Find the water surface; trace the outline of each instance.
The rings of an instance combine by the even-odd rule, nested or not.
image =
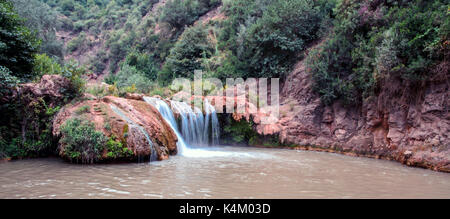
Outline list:
[[[233,147],[223,147],[204,151],[192,151],[185,156],[173,156],[168,160],[160,162],[99,165],[71,165],[57,158],[23,160],[4,163],[0,164],[0,198],[450,198],[450,174],[405,166],[395,162],[346,156],[321,152]]]

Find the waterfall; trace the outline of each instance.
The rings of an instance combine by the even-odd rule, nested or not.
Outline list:
[[[215,109],[205,98],[204,105],[205,110],[204,112],[197,107],[193,108],[190,105],[183,102],[172,101],[170,102],[175,112],[179,114],[180,118],[180,127],[179,129],[174,116],[174,113],[166,102],[157,98],[149,97],[144,97],[144,100],[155,107],[170,126],[178,137],[178,142],[177,144],[180,154],[186,155],[190,145],[196,146],[215,145],[219,144],[219,123]]]
[[[180,128],[179,130],[174,117],[174,113],[168,105],[167,103],[157,98],[148,97],[144,97],[144,100],[157,108],[168,123],[170,123],[173,129],[180,134],[187,145],[197,146],[216,145],[219,143],[219,125],[217,115],[214,107],[205,99],[204,104],[204,112],[197,107],[192,108],[188,103],[173,101],[170,102],[175,112],[179,114],[180,118]]]
[[[157,159],[157,153],[152,141],[151,140],[149,135],[143,127],[135,123],[135,122],[125,115],[125,113],[117,107],[113,105],[110,105],[111,109],[123,119],[128,123],[128,126],[137,128],[137,129],[141,131],[144,135],[149,144],[151,152],[150,157],[150,161],[156,161]]]
[[[176,121],[173,113],[171,109],[166,102],[163,101],[157,98],[148,97],[144,97],[144,100],[148,103],[152,105],[159,111],[161,115],[170,126],[175,133],[178,139],[177,145],[178,151],[181,155],[182,154],[187,150],[187,146],[182,136],[178,130]]]
[[[171,101],[172,108],[180,115],[180,127],[179,129],[174,116],[174,113],[167,103],[161,99],[150,97],[144,97],[144,100],[155,107],[160,113],[165,120],[171,127],[175,133],[178,139],[177,145],[179,154],[186,157],[197,158],[225,157],[228,156],[250,156],[246,153],[239,153],[218,151],[213,148],[201,148],[193,149],[189,147],[190,145],[187,139],[195,145],[207,145],[210,139],[212,145],[215,146],[219,143],[219,123],[215,109],[205,98],[204,105],[205,111],[204,115],[200,109],[196,108],[192,109],[190,105],[181,102]]]
[[[219,123],[215,107],[208,103],[210,102],[205,98],[204,103],[205,112],[206,116],[205,123],[205,127],[206,131],[208,129],[209,117],[211,117],[211,127],[212,145],[216,145],[219,144],[219,133],[220,135]]]

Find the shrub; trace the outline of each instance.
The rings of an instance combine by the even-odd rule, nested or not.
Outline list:
[[[108,142],[106,144],[107,153],[107,157],[111,159],[120,158],[124,158],[133,156],[134,154],[132,151],[122,144],[122,142],[118,141],[117,140],[115,136],[113,134],[113,136],[109,138]]]
[[[119,95],[123,96],[126,93],[132,93],[136,92],[145,93],[149,93],[154,85],[152,81],[148,78],[147,78],[145,74],[137,70],[136,67],[128,65],[129,64],[123,63],[118,73],[114,75],[112,73],[105,78],[105,82],[111,85],[113,85],[118,89]]]
[[[143,73],[149,80],[154,80],[157,78],[157,74],[159,70],[158,64],[151,55],[134,51],[128,54],[124,63],[130,66],[134,66],[138,71]]]
[[[60,153],[68,158],[73,162],[74,161],[84,163],[93,163],[100,160],[106,144],[107,140],[103,133],[95,130],[94,124],[77,118],[73,118],[66,121],[61,128],[61,136],[60,143],[62,147],[60,147]]]
[[[179,40],[175,45],[170,51],[170,55],[167,57],[166,62],[160,77],[168,78],[171,79],[177,77],[193,78],[194,71],[202,69],[202,58],[207,58],[211,56],[214,52],[214,48],[208,40],[207,32],[204,26],[199,25],[187,29],[181,36]]]
[[[83,31],[81,34],[70,41],[68,42],[67,47],[68,52],[73,52],[83,48],[83,46],[86,41],[86,35]]]
[[[45,74],[51,74],[49,75],[57,74],[61,74],[62,72],[62,68],[60,64],[53,59],[49,57],[45,54],[38,54],[36,55],[35,55],[33,71],[36,78],[34,79],[38,80]]]
[[[253,130],[253,123],[249,122],[248,123],[245,119],[239,120],[241,121],[236,121],[232,118],[229,116],[227,116],[222,124],[224,124],[223,130],[221,130],[221,138],[224,142],[221,143],[228,144],[237,144],[248,145],[251,139],[253,139],[257,137],[257,133]]]
[[[62,73],[63,76],[67,78],[71,81],[71,98],[81,95],[85,90],[85,81],[82,77],[86,72],[86,71],[85,67],[81,67],[78,63],[71,60],[64,67]]]

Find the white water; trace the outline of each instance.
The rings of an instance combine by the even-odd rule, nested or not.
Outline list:
[[[144,97],[144,100],[155,107],[166,121],[171,127],[175,133],[178,139],[177,145],[179,154],[186,157],[195,157],[199,158],[212,157],[235,156],[250,156],[245,153],[235,153],[218,151],[213,148],[192,148],[192,144],[196,146],[203,146],[208,145],[209,139],[209,122],[211,117],[211,141],[212,145],[217,145],[219,136],[219,125],[217,115],[214,107],[205,100],[205,116],[200,109],[196,108],[193,110],[191,106],[182,102],[171,101],[172,107],[179,113],[181,121],[181,128],[182,132],[179,131],[173,112],[167,103],[157,98],[149,97]]]
[[[123,119],[128,123],[129,127],[133,128],[134,127],[141,131],[143,133],[147,140],[149,144],[151,152],[150,159],[150,161],[156,161],[157,159],[157,153],[155,149],[152,141],[149,135],[143,127],[137,124],[123,113],[120,109],[113,105],[110,105],[111,109]]]

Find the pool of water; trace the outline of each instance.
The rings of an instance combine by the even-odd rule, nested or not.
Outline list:
[[[240,147],[219,147],[206,150],[192,150],[184,156],[173,156],[168,160],[162,162],[95,165],[73,165],[56,158],[34,159],[0,163],[0,198],[200,198],[450,198],[450,174],[417,168],[408,167],[395,162],[365,158],[352,157],[329,153],[275,149],[267,149]]]

